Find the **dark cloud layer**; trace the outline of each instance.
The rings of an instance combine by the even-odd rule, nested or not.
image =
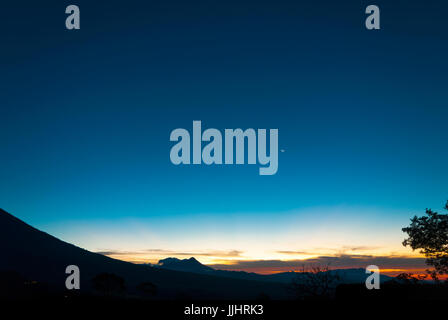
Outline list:
[[[97,251],[96,253],[109,256],[109,255],[118,256],[126,256],[150,254],[156,254],[166,256],[164,255],[181,256],[187,256],[191,257],[196,256],[208,256],[231,257],[239,257],[243,252],[238,250],[222,251],[217,251],[195,252],[178,252],[169,250],[159,249],[145,249],[147,250],[135,251],[125,251],[111,250]]]
[[[328,266],[333,269],[344,268],[365,268],[370,265],[377,265],[380,269],[409,270],[422,270],[427,268],[424,258],[400,256],[377,256],[357,254],[348,254],[322,255],[314,258],[286,260],[254,260],[226,259],[227,258],[240,258],[243,252],[236,250],[224,251],[182,252],[160,249],[148,249],[139,251],[123,251],[107,250],[96,252],[108,256],[136,256],[148,254],[163,256],[182,257],[218,257],[222,258],[223,262],[219,264],[211,264],[210,266],[216,269],[229,270],[239,270],[251,272],[265,273],[280,272],[299,270],[305,266]],[[278,253],[287,254],[310,254],[310,252],[300,251],[277,251]],[[347,250],[369,250],[373,247],[355,247]]]
[[[221,264],[209,265],[212,267],[217,269],[234,270],[263,271],[274,270],[281,271],[297,270],[304,266],[317,266],[315,265],[328,266],[331,268],[365,268],[369,265],[376,265],[381,269],[422,269],[426,268],[425,262],[425,258],[412,258],[400,256],[381,256],[359,255],[340,255],[338,256],[321,256],[314,258],[299,260],[237,260],[231,261],[231,264]]]

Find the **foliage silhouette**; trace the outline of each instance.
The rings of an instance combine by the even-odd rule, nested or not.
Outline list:
[[[408,284],[419,284],[422,280],[426,280],[428,277],[428,275],[416,275],[409,273],[399,273],[395,278],[403,283]]]
[[[98,292],[104,295],[109,296],[113,296],[122,295],[125,290],[125,282],[123,278],[114,274],[110,273],[101,273],[97,275],[92,279],[93,288]]]
[[[318,266],[309,268],[303,266],[301,272],[302,277],[298,277],[293,281],[292,286],[297,298],[301,299],[324,300],[330,299],[334,297],[336,287],[340,279],[339,275],[330,271],[328,266],[322,267]]]
[[[440,214],[430,209],[426,209],[426,216],[419,217],[415,216],[412,218],[410,226],[402,229],[403,232],[407,233],[409,237],[403,241],[403,246],[409,246],[414,250],[420,249],[420,253],[424,254],[426,258],[426,262],[429,266],[433,266],[435,270],[427,270],[433,279],[437,280],[438,275],[444,275],[448,274],[448,215],[444,214]],[[444,208],[448,211],[448,200]]]

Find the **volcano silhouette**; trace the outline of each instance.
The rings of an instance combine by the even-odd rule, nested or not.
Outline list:
[[[138,294],[137,288],[143,283],[150,283],[157,287],[157,298],[164,299],[175,299],[179,297],[197,299],[254,299],[261,294],[266,294],[275,299],[284,299],[288,297],[285,284],[239,279],[164,269],[145,265],[139,265],[110,258],[103,255],[91,252],[58,239],[29,225],[0,208],[0,273],[13,272],[19,279],[46,284],[57,292],[66,292],[65,283],[66,277],[65,270],[68,265],[76,265],[80,268],[81,292],[89,292],[93,290],[92,279],[99,274],[106,273],[117,275],[125,280],[127,294],[132,295]]]

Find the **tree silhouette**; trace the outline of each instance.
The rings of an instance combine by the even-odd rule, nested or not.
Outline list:
[[[303,299],[324,300],[333,298],[334,296],[336,287],[340,280],[339,275],[331,271],[328,266],[322,267],[318,266],[307,269],[304,265],[301,271],[292,283],[292,287],[298,299]]]
[[[137,290],[143,295],[147,297],[151,297],[156,295],[157,293],[157,286],[150,282],[143,282],[137,286]]]
[[[102,273],[97,275],[92,279],[93,287],[95,290],[107,296],[114,296],[123,294],[125,290],[125,282],[123,278],[114,274],[108,273]]]
[[[407,233],[409,237],[403,241],[403,246],[410,246],[413,250],[420,249],[420,253],[425,255],[427,264],[434,267],[433,271],[427,270],[435,280],[439,274],[440,275],[448,274],[448,215],[435,212],[430,209],[426,209],[426,215],[421,217],[414,216],[411,220],[410,226],[402,229],[403,232]],[[448,200],[444,208],[448,211]]]
[[[408,284],[414,284],[414,285],[419,283],[423,280],[427,279],[428,275],[416,275],[409,273],[400,273],[394,278],[396,279],[403,283]]]

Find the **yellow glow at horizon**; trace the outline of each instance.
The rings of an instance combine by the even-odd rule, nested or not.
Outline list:
[[[216,264],[229,265],[238,260],[268,260],[297,261],[324,256],[336,257],[341,255],[356,256],[421,257],[420,254],[402,246],[404,235],[400,229],[408,223],[408,216],[389,221],[387,225],[382,225],[380,221],[384,214],[383,210],[339,207],[333,208],[318,208],[275,213],[276,219],[272,220],[273,215],[260,215],[255,218],[241,214],[232,214],[227,217],[213,218],[205,214],[197,216],[138,219],[126,219],[91,221],[79,221],[53,226],[42,227],[66,241],[95,252],[114,252],[107,255],[113,258],[138,263],[156,263],[161,259],[172,257],[182,259],[194,257],[203,264]],[[231,254],[236,250],[240,251],[239,255]],[[362,211],[362,216],[357,214]]]
[[[135,252],[128,254],[123,253],[113,254],[107,254],[109,257],[120,260],[136,263],[147,263],[156,264],[159,260],[170,257],[181,259],[187,259],[193,256],[203,264],[210,265],[218,264],[227,265],[231,265],[239,261],[270,260],[279,260],[286,261],[305,260],[319,257],[320,256],[338,256],[337,250],[336,248],[332,250],[310,250],[314,252],[309,254],[304,253],[290,254],[271,252],[260,253],[256,252],[252,254],[249,252],[234,257],[214,255],[207,255],[207,252],[197,252],[197,255],[192,255],[178,254],[170,252],[162,253]],[[381,250],[376,252],[369,252],[368,255],[373,257],[378,256],[409,258],[422,257],[422,255],[408,250],[392,251],[394,252]],[[357,255],[362,256],[366,255],[365,250],[361,253],[354,252],[346,253],[356,257]],[[382,271],[404,271],[404,269],[385,269]]]

